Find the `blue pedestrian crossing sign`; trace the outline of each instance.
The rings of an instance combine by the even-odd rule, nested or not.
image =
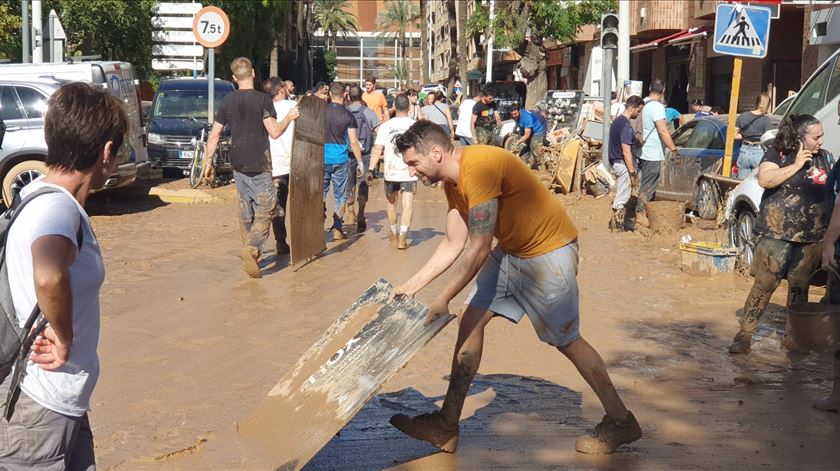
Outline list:
[[[716,53],[754,58],[764,58],[767,53],[771,19],[771,10],[765,7],[749,6],[738,4],[726,4],[722,3],[717,5],[716,12],[713,49]]]

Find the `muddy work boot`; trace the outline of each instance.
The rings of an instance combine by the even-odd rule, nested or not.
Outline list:
[[[397,248],[401,250],[404,250],[408,248],[407,239],[407,235],[406,233],[402,233],[398,235],[397,244]]]
[[[290,252],[290,248],[288,244],[284,241],[279,241],[275,243],[276,247],[276,254],[278,255],[285,254],[289,254]]]
[[[612,217],[609,223],[609,229],[613,232],[622,232],[625,230],[624,223],[625,216],[625,212],[624,208],[620,208],[616,209],[613,209]]]
[[[334,241],[345,240],[346,236],[342,230],[338,228],[335,228],[331,229],[331,234]]]
[[[814,408],[822,411],[835,412],[840,412],[840,349],[834,355],[834,380],[832,392],[825,398],[816,400],[813,404]]]
[[[736,335],[733,340],[733,343],[729,346],[728,351],[731,354],[746,354],[750,352],[751,348],[751,340],[752,334],[741,329]]]
[[[596,426],[594,434],[590,436],[584,436],[577,439],[575,447],[578,452],[589,454],[606,454],[613,453],[619,446],[636,441],[642,437],[642,431],[637,421],[632,413],[628,410],[628,415],[624,420],[620,421],[612,419],[607,416]]]
[[[240,255],[243,269],[250,278],[262,278],[258,261],[259,259],[259,251],[256,247],[250,246],[246,246],[241,249]]]
[[[438,412],[421,414],[413,418],[403,414],[397,414],[391,417],[390,422],[393,426],[402,432],[416,439],[426,441],[442,451],[449,453],[454,452],[457,448],[459,437],[459,427],[458,423],[452,423]]]
[[[650,227],[650,223],[647,217],[645,212],[637,212],[636,214],[635,221],[637,225],[645,227]]]
[[[393,232],[389,230],[388,237],[390,245],[391,245],[395,247],[397,246],[398,237],[397,233]]]

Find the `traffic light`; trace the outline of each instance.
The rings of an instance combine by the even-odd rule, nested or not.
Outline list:
[[[618,44],[618,34],[619,20],[617,15],[613,13],[608,13],[601,16],[601,47],[604,49],[616,49]]]

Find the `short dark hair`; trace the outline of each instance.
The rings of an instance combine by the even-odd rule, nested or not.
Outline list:
[[[399,95],[394,98],[393,104],[396,110],[401,112],[405,112],[409,110],[410,103],[406,95]]]
[[[450,152],[453,148],[449,135],[443,131],[439,125],[427,120],[420,120],[415,123],[407,130],[395,140],[396,145],[399,152],[403,153],[408,149],[413,148],[420,154],[427,154],[432,145],[436,144]]]
[[[649,91],[652,93],[664,93],[665,89],[662,79],[658,78],[654,78],[651,82],[649,87]]]
[[[631,95],[633,96],[628,97],[626,101],[625,106],[628,108],[635,108],[644,105],[644,100],[640,97],[636,95]]]
[[[341,82],[336,81],[332,84],[329,89],[329,93],[334,97],[339,97],[343,98],[343,95],[346,89],[345,85]]]
[[[725,112],[722,107],[718,106],[715,106],[710,109],[711,114],[712,113],[720,114],[724,114]]]
[[[355,84],[351,84],[348,89],[348,97],[351,102],[361,102],[363,93],[361,87]]]
[[[689,104],[695,106],[703,106],[703,102],[701,99],[697,98],[691,100]]]
[[[124,136],[128,131],[128,119],[121,101],[110,93],[92,85],[80,82],[75,82],[63,86],[52,94],[48,102],[48,110],[45,117],[44,131],[47,148],[46,166],[63,170],[87,170],[95,165],[106,143],[112,141],[112,157],[123,144]]]
[[[416,96],[418,95],[418,91],[414,89],[408,89],[405,93],[406,96]]]
[[[324,82],[322,81],[318,81],[320,82],[317,82],[314,88],[314,89],[316,92],[328,85]]]
[[[366,77],[365,81],[368,82],[370,82],[375,85],[376,83],[376,79],[374,76],[370,75],[371,76]]]
[[[262,87],[263,91],[273,98],[283,89],[286,85],[284,81],[277,77],[271,77],[264,81]]]

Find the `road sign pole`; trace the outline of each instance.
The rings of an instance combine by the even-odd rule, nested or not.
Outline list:
[[[734,144],[735,130],[735,124],[737,115],[742,64],[742,58],[735,56],[734,63],[731,90],[727,129],[725,145],[725,150],[722,174],[725,177],[729,177],[731,173],[731,167]]]
[[[215,55],[214,48],[208,48],[208,123],[213,123],[214,117],[214,69]]]

